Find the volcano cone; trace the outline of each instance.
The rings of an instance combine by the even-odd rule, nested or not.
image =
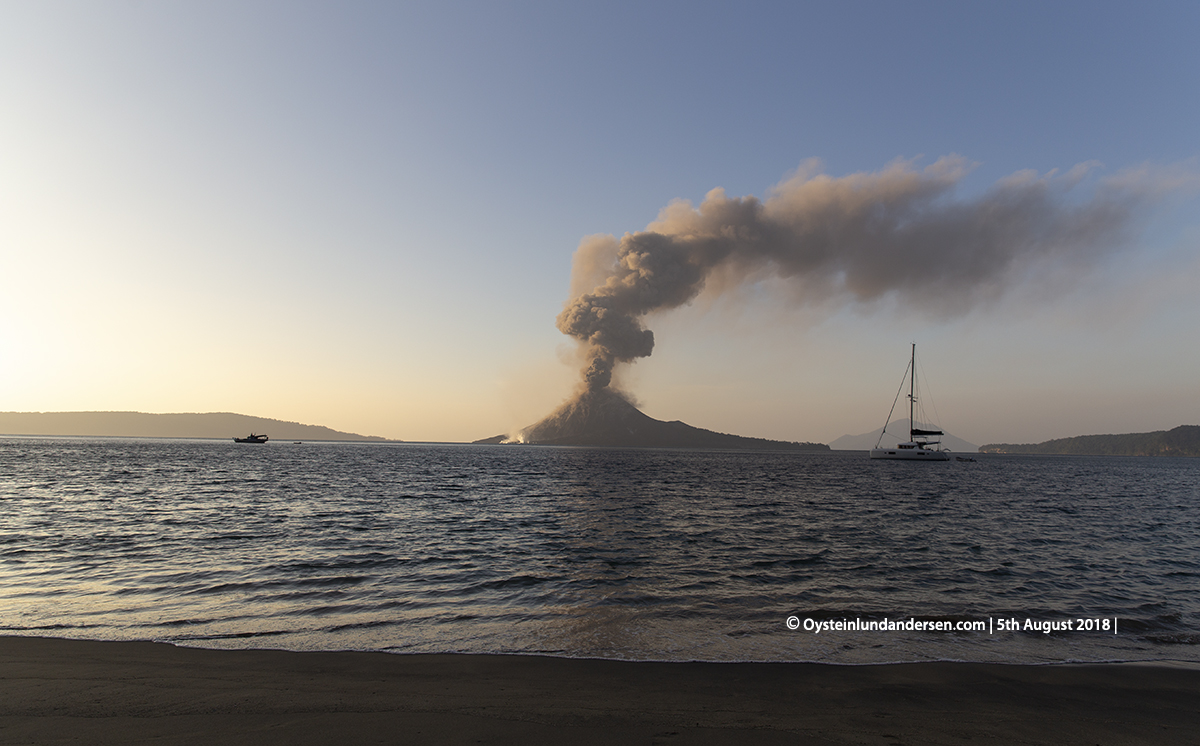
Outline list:
[[[516,437],[498,436],[475,442],[618,447],[688,448],[748,450],[829,450],[825,444],[789,442],[729,435],[695,427],[679,421],[666,422],[649,417],[618,393],[608,388],[586,391],[565,403],[545,418],[521,431]]]

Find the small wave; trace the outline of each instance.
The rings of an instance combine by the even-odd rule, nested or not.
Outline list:
[[[1170,645],[1200,645],[1200,633],[1196,632],[1180,632],[1182,633],[1155,634],[1143,635],[1142,639],[1159,644]]]
[[[518,575],[479,584],[473,587],[485,589],[526,588],[541,585],[545,583],[558,582],[563,580],[562,576],[547,577],[528,575]]]
[[[21,633],[22,632],[50,632],[84,630],[95,629],[108,629],[111,625],[105,623],[99,624],[76,623],[74,624],[52,624],[23,626],[17,625],[0,625],[0,631]]]
[[[188,595],[216,595],[275,588],[299,588],[356,585],[372,580],[371,576],[359,575],[346,575],[344,576],[326,576],[283,580],[279,579],[269,579],[253,581],[233,582],[200,587],[187,591]]]
[[[827,550],[823,550],[819,552],[805,556],[782,559],[758,560],[751,563],[752,567],[760,568],[777,567],[796,567],[820,564],[826,561]]]
[[[407,560],[393,555],[381,553],[372,553],[365,555],[356,555],[331,558],[327,560],[310,560],[279,564],[268,567],[266,571],[295,572],[303,573],[315,571],[335,570],[349,568],[378,568],[392,566]]]
[[[270,630],[239,632],[227,632],[207,634],[185,635],[173,636],[174,640],[182,642],[187,641],[215,641],[222,640],[267,638],[284,636],[297,634],[298,630],[289,629],[285,630]]]
[[[197,619],[183,619],[169,620],[156,623],[152,626],[168,628],[193,626],[223,621],[219,619],[207,618]]]

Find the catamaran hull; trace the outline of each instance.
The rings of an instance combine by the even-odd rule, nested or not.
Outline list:
[[[951,453],[947,451],[939,451],[920,449],[876,448],[871,450],[870,455],[871,459],[885,459],[931,461],[950,461]]]

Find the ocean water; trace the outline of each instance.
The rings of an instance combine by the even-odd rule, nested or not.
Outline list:
[[[0,438],[0,634],[165,641],[201,647],[542,654],[643,660],[810,661],[853,664],[929,660],[1028,662],[1143,660],[1200,662],[1200,459],[977,456],[977,462],[910,463],[869,460],[865,453],[744,453],[465,445],[280,443],[257,446],[207,440]]]

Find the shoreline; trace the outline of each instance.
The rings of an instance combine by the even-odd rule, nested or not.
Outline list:
[[[227,743],[231,744],[410,743],[724,743],[734,740],[764,744],[951,743],[1191,743],[1200,728],[1200,668],[1186,663],[1024,664],[930,662],[878,664],[641,662],[519,655],[238,650],[180,647],[166,643],[93,641],[34,637],[0,637],[0,741],[11,743]]]

